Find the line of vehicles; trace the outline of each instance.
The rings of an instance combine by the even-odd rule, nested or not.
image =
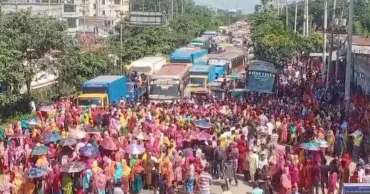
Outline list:
[[[246,90],[246,51],[236,48],[229,48],[221,52],[209,54],[210,41],[216,39],[219,33],[215,31],[206,31],[202,36],[191,41],[190,45],[175,50],[170,56],[168,63],[165,57],[157,57],[149,56],[132,62],[130,72],[127,76],[117,76],[103,75],[83,83],[82,86],[82,94],[78,97],[77,102],[79,106],[100,107],[106,107],[113,103],[117,103],[121,100],[130,101],[138,101],[143,98],[157,102],[171,102],[178,101],[185,97],[197,96],[201,97],[212,96],[218,98],[225,98],[226,91],[232,92],[234,96],[243,94]]]

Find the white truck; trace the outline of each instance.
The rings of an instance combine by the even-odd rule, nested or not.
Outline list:
[[[160,69],[166,63],[166,59],[165,57],[153,56],[147,56],[132,62],[131,65],[131,71],[135,71],[139,74],[151,75],[156,71]]]

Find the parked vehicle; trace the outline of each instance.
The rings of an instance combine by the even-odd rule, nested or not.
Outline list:
[[[152,101],[160,101],[169,102],[179,100],[185,96],[185,89],[189,81],[189,69],[193,64],[181,64],[167,64],[163,66],[150,77],[149,88],[149,99]]]
[[[206,65],[208,66],[194,66],[190,67],[189,71],[190,77],[189,86],[191,90],[191,95],[208,95],[209,91],[207,85],[207,84],[212,82],[214,81],[216,77],[215,72],[215,66],[210,66]]]
[[[191,63],[194,65],[206,65],[208,60],[207,54],[208,56],[208,50],[201,49],[199,48],[194,48],[184,47],[176,50],[172,53],[170,59],[170,63]]]

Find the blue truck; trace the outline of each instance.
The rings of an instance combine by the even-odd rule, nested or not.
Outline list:
[[[171,54],[170,59],[170,63],[191,63],[194,65],[205,65],[207,64],[208,56],[207,58],[208,52],[208,50],[197,48],[184,47],[176,50]]]
[[[145,94],[146,90],[147,89],[143,86],[138,87],[138,83],[129,81],[128,82],[126,76],[115,76],[106,75],[102,76],[99,76],[93,79],[87,81],[82,84],[82,94],[78,96],[77,102],[78,106],[89,107],[109,107],[110,104],[117,103],[122,99],[129,101],[136,101]]]
[[[223,76],[223,75],[227,75],[229,70],[229,65],[228,61],[224,60],[211,59],[208,61],[208,65],[210,66],[214,66],[215,68],[216,79],[217,79]]]
[[[203,65],[204,66],[197,65],[199,66],[194,66],[190,67],[189,72],[189,76],[190,78],[188,86],[190,89],[192,95],[203,94],[208,94],[208,90],[207,85],[215,80],[216,78],[215,66]]]

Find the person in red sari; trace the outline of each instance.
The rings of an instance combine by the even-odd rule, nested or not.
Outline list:
[[[245,135],[241,135],[241,136],[237,143],[237,147],[239,152],[238,165],[238,167],[237,172],[243,174],[244,172],[245,167],[244,166],[247,154],[248,149],[247,144],[245,139]]]
[[[351,175],[349,182],[352,183],[360,183],[360,178],[358,174],[358,173],[357,169],[356,172],[355,170],[352,176]]]

